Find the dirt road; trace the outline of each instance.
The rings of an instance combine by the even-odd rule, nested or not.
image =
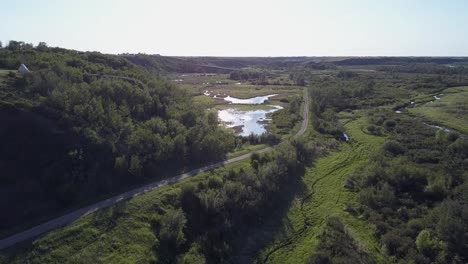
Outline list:
[[[57,228],[65,225],[83,216],[101,209],[111,206],[115,204],[160,187],[196,175],[201,172],[208,171],[232,163],[247,159],[255,152],[258,153],[263,153],[272,150],[275,146],[271,147],[268,147],[236,157],[227,160],[202,167],[183,174],[178,175],[170,178],[153,182],[143,186],[120,194],[77,210],[34,227],[1,240],[0,241],[0,250],[10,247],[16,244],[33,238]],[[309,115],[309,98],[307,88],[304,88],[304,96],[305,100],[303,116],[303,121],[300,130],[292,138],[297,138],[303,135],[308,127]]]

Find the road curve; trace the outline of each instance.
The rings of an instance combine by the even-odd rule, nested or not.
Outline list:
[[[4,239],[0,240],[0,250],[10,247],[16,244],[33,238],[57,228],[65,225],[79,218],[88,214],[115,204],[160,187],[195,175],[201,172],[208,171],[232,163],[247,159],[255,152],[258,153],[263,153],[272,150],[275,146],[271,147],[268,147],[233,158],[227,160],[202,167],[167,179],[156,181],[109,198],[82,208],[29,229],[13,235]],[[309,98],[307,88],[304,88],[304,96],[305,100],[302,125],[300,129],[293,137],[294,139],[303,135],[308,127],[309,115]]]

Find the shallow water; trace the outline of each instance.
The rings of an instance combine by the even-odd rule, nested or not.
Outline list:
[[[262,104],[271,97],[275,96],[278,94],[273,94],[271,95],[261,96],[245,99],[241,99],[229,96],[225,97],[224,100],[227,101],[228,101],[233,104]]]
[[[214,98],[222,98],[226,101],[230,102],[232,104],[262,104],[266,101],[271,97],[278,95],[279,94],[274,94],[262,96],[252,97],[253,98],[242,99],[230,96],[225,96],[227,94],[220,95],[222,94],[216,94],[212,91],[210,91],[206,90],[203,94],[206,96],[211,96]]]
[[[345,133],[343,133],[344,138],[347,143],[349,140],[349,136]]]
[[[231,127],[242,126],[242,132],[239,133],[239,135],[244,136],[248,136],[251,134],[260,135],[266,132],[265,125],[266,124],[258,123],[267,120],[266,115],[282,109],[282,106],[271,106],[271,109],[245,110],[240,110],[235,108],[231,108],[218,111],[218,116],[221,121],[227,124],[227,127]]]

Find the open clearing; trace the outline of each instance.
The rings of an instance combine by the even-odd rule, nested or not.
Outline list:
[[[433,122],[456,130],[466,134],[468,133],[468,87],[456,87],[454,88],[450,88],[443,91],[440,100],[436,100],[432,103],[427,103],[421,106],[408,109],[410,113],[423,117],[431,122]]]

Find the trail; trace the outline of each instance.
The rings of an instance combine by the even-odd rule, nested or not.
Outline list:
[[[155,181],[145,185],[128,191],[99,202],[92,204],[54,219],[48,221],[42,224],[0,240],[0,250],[10,247],[16,244],[33,238],[74,221],[81,217],[96,211],[113,205],[136,196],[161,187],[196,175],[199,173],[215,169],[229,164],[247,159],[254,153],[262,153],[267,152],[273,149],[280,144],[270,147],[268,147],[236,157],[212,164],[169,178],[163,180]],[[295,139],[303,135],[307,130],[309,119],[309,101],[308,90],[306,86],[304,89],[304,100],[303,121],[300,130],[292,137]]]

